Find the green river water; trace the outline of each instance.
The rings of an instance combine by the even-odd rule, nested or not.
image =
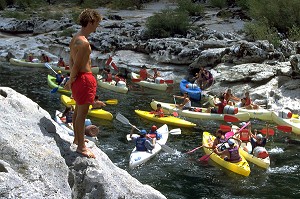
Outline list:
[[[98,145],[109,157],[117,166],[127,171],[134,177],[144,184],[148,184],[163,193],[167,198],[174,199],[222,198],[300,198],[300,152],[299,154],[300,146],[285,143],[284,138],[287,134],[277,131],[267,144],[267,148],[270,154],[271,160],[271,165],[268,170],[264,170],[250,163],[251,169],[251,173],[249,177],[240,176],[219,167],[211,161],[207,163],[199,162],[198,159],[205,154],[201,148],[190,155],[184,153],[200,145],[202,140],[202,132],[207,131],[214,132],[221,122],[205,120],[189,120],[198,124],[197,127],[190,129],[181,127],[182,135],[170,135],[167,144],[170,147],[177,150],[177,154],[169,154],[162,152],[145,164],[134,169],[129,169],[128,166],[130,153],[133,147],[133,143],[128,143],[125,137],[131,128],[126,126],[114,119],[113,121],[105,121],[92,119],[93,124],[100,126],[101,132]],[[12,66],[7,63],[0,63],[0,86],[7,86],[28,97],[37,103],[46,110],[53,116],[56,109],[61,110],[65,108],[60,104],[59,93],[51,94],[50,89],[47,85],[47,74],[52,72],[46,69],[36,69]],[[119,111],[130,120],[130,122],[140,128],[149,128],[154,123],[140,118],[134,113],[134,109],[151,110],[150,103],[152,99],[167,102],[173,102],[172,94],[180,95],[179,85],[175,84],[174,89],[168,92],[164,92],[147,89],[143,91],[131,91],[127,94],[119,94],[98,88],[98,94],[100,94],[102,100],[113,99],[115,98],[119,100],[118,105],[107,105],[106,110],[111,112],[114,116]],[[264,127],[265,123],[257,120],[253,120],[253,126],[258,129]],[[177,127],[169,126],[169,130]]]

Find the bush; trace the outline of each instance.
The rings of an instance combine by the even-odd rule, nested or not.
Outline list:
[[[7,5],[5,0],[0,0],[0,10],[4,10],[5,9]]]
[[[142,1],[140,0],[112,0],[111,7],[111,8],[116,9],[123,9],[134,8],[141,9],[142,7]]]
[[[217,7],[221,9],[225,7],[226,7],[227,3],[226,0],[210,0],[210,5],[214,7]]]
[[[280,38],[277,30],[273,27],[268,27],[270,26],[266,23],[262,22],[259,22],[255,23],[247,23],[245,26],[245,31],[250,41],[251,39],[252,41],[259,40],[267,40],[271,43],[276,47],[279,46],[280,42]]]
[[[27,14],[23,12],[15,11],[5,11],[2,13],[4,17],[9,18],[15,18],[19,20],[25,20],[30,18],[30,15]]]
[[[298,26],[294,26],[296,25],[292,26],[289,30],[288,35],[289,40],[294,41],[299,41],[300,39],[300,27]]]
[[[185,12],[186,11],[191,16],[198,16],[203,14],[204,12],[204,7],[202,5],[193,3],[191,1],[185,0],[177,0],[178,7],[177,10],[181,12]]]
[[[185,12],[177,12],[173,10],[167,9],[168,10],[163,10],[162,13],[157,13],[150,17],[148,19],[146,23],[147,30],[146,35],[152,38],[160,38],[171,37],[175,35],[176,34],[185,35],[190,27],[189,22],[189,17],[187,13]]]
[[[64,30],[58,35],[61,36],[67,36],[72,37],[72,33],[73,35],[76,31],[72,28],[68,28]]]

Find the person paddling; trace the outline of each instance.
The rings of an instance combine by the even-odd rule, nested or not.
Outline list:
[[[146,137],[147,131],[145,130],[141,130],[139,133],[140,136],[138,137],[133,137],[132,135],[135,129],[137,129],[133,125],[130,134],[130,138],[131,138],[133,142],[135,142],[137,152],[138,151],[150,151],[150,152],[154,149],[155,145],[154,140]]]
[[[239,139],[233,138],[231,138],[227,141],[229,145],[229,148],[228,148],[223,151],[219,151],[218,148],[215,148],[214,151],[215,153],[224,157],[224,160],[227,161],[234,163],[241,161],[242,159],[239,153],[239,148],[241,144],[241,141]],[[237,140],[238,141],[238,145],[235,145],[235,141],[233,140]]]

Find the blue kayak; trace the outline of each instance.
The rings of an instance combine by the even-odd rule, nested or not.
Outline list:
[[[197,84],[193,84],[184,79],[182,81],[181,79],[180,85],[180,89],[181,93],[183,93],[187,92],[191,100],[192,99],[199,101],[201,100],[201,94],[202,90],[200,88]]]

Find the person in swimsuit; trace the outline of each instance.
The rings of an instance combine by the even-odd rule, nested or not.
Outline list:
[[[183,99],[183,102],[180,104],[176,104],[176,108],[177,107],[184,110],[189,109],[193,106],[191,106],[191,101],[187,92],[186,92],[182,95],[184,96],[181,96],[173,95],[174,99],[176,98]]]
[[[81,28],[79,32],[73,36],[69,46],[70,48],[70,58],[69,63],[71,71],[70,77],[69,81],[65,85],[65,89],[72,90],[72,95],[76,103],[73,117],[74,133],[75,134],[73,143],[78,145],[76,151],[86,157],[91,158],[95,158],[95,156],[91,150],[86,147],[85,142],[84,135],[85,125],[84,127],[85,121],[90,105],[93,104],[96,93],[97,83],[95,78],[92,73],[91,68],[91,62],[90,57],[91,51],[91,47],[87,38],[91,32],[95,32],[99,24],[102,20],[102,16],[95,10],[89,9],[85,9],[79,16],[79,21]]]

